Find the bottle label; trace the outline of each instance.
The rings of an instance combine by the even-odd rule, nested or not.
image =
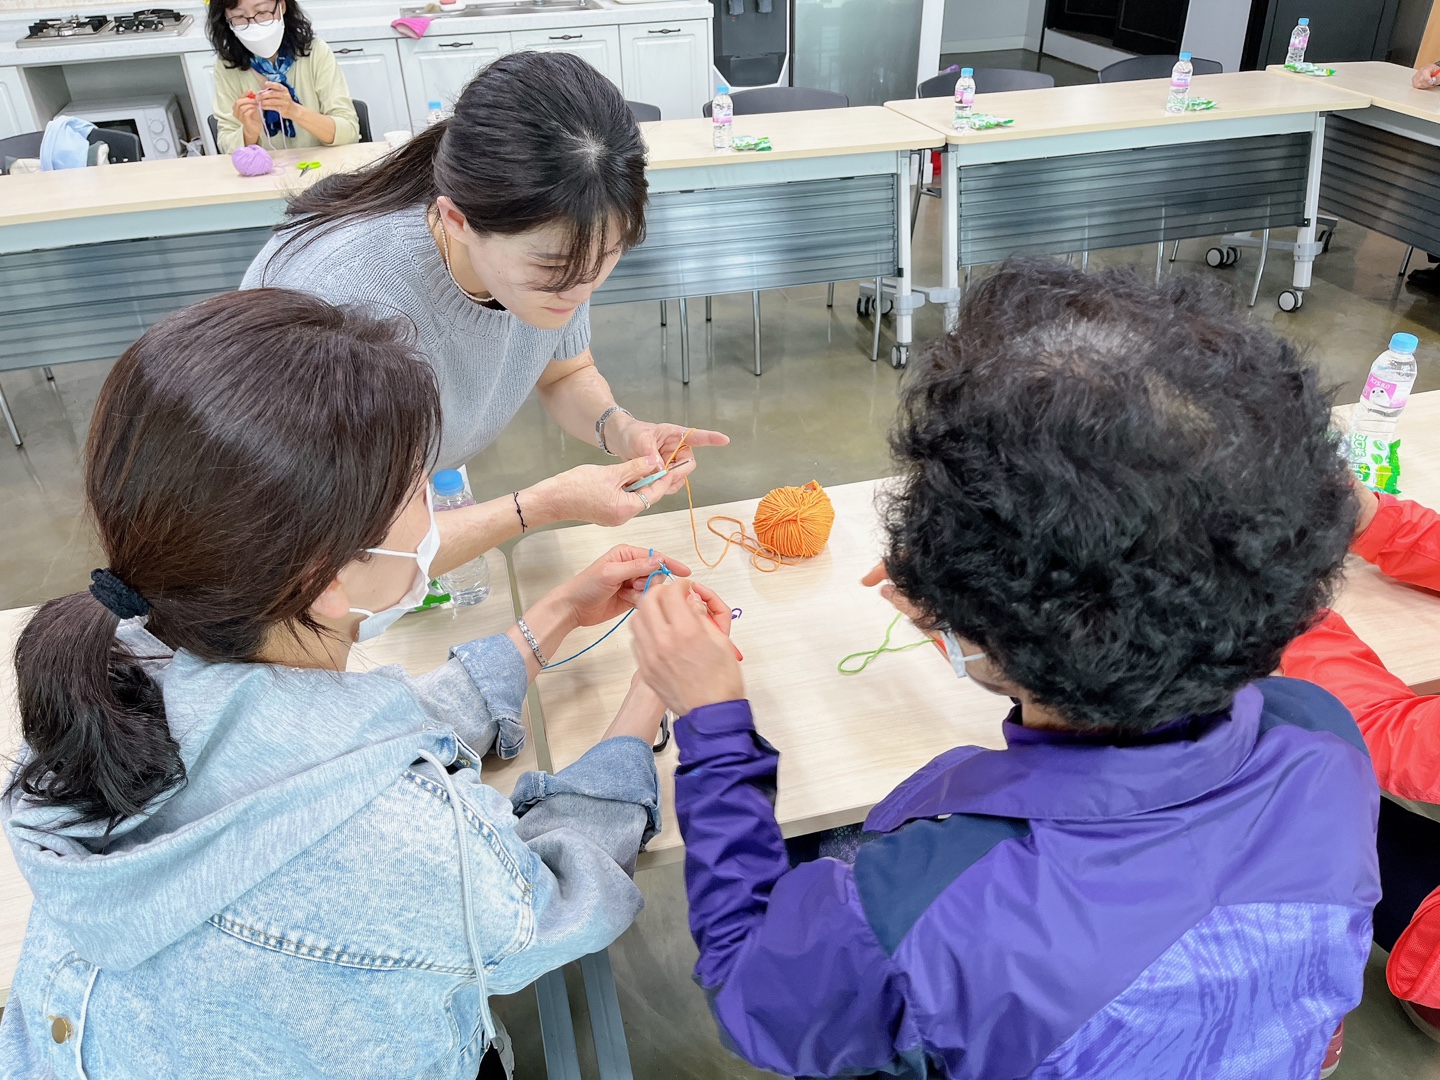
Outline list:
[[[730,114],[716,113],[712,117],[715,124],[720,125],[728,125],[732,124],[733,119]]]
[[[1172,76],[1170,86],[1172,93],[1184,93],[1188,92],[1191,80],[1189,74],[1176,74]]]
[[[1410,387],[1381,379],[1372,373],[1367,379],[1362,395],[1362,399],[1379,408],[1390,409],[1403,407],[1408,400]]]
[[[956,102],[957,106],[967,111],[973,108],[974,94],[973,88],[967,88],[960,91],[956,97]]]

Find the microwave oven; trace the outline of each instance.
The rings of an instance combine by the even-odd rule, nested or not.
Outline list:
[[[144,96],[120,99],[86,99],[73,101],[61,110],[64,114],[86,120],[99,127],[129,132],[139,138],[142,161],[178,157],[186,137],[186,126],[176,96],[172,94]]]

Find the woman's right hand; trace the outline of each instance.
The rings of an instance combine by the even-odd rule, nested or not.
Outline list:
[[[241,124],[246,143],[258,142],[263,125],[263,120],[258,100],[252,95],[245,95],[237,99],[231,113]]]
[[[1434,88],[1440,79],[1440,63],[1433,63],[1417,68],[1412,77],[1412,85],[1418,89],[1424,90]]]
[[[675,463],[663,478],[635,492],[626,492],[625,487],[652,474],[652,468],[642,457],[622,464],[610,466],[581,465],[543,481],[530,490],[529,499],[538,498],[542,509],[541,522],[580,521],[610,527],[622,525],[666,496],[684,488],[685,477],[697,466],[693,459]]]

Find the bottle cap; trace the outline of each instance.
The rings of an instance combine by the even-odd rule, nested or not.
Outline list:
[[[1412,354],[1417,350],[1419,342],[1417,336],[1407,333],[1397,333],[1392,336],[1389,346],[1391,350],[1402,353]]]
[[[1298,20],[1298,25],[1303,26],[1309,26],[1309,19],[1303,17]]]
[[[1179,59],[1183,61],[1190,61],[1192,57],[1191,53],[1185,52],[1181,52],[1179,55]]]
[[[973,68],[965,67],[960,69],[960,76],[963,78],[973,77]]]
[[[433,485],[436,496],[447,497],[459,494],[464,491],[464,479],[458,470],[451,469],[437,472],[433,477]]]
[[[428,103],[428,108],[431,110],[437,110],[442,108],[442,103],[438,100],[433,100]]]
[[[716,86],[716,94],[728,94],[730,89],[727,83],[722,82]]]

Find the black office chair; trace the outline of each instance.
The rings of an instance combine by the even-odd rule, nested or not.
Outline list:
[[[359,143],[369,143],[373,142],[368,105],[362,99],[351,99],[356,113],[359,136]],[[207,122],[214,145],[218,148],[218,121],[214,114],[210,114],[207,118]]]
[[[1023,69],[997,68],[975,68],[973,72],[976,94],[982,94],[1048,88],[1056,86],[1054,77],[1045,73]],[[959,76],[958,71],[942,73],[919,84],[916,94],[916,98],[932,98],[953,97],[955,84]]]
[[[109,162],[114,163],[134,162],[140,160],[139,140],[134,134],[112,129],[95,128],[88,137],[88,141],[92,146],[104,142],[109,148]],[[44,131],[19,134],[0,140],[0,175],[8,174],[8,162],[15,159],[39,158]]]
[[[734,116],[844,108],[849,106],[848,96],[842,93],[805,87],[773,86],[735,92],[732,96]],[[754,373],[758,376],[762,374],[761,359],[761,319],[759,290],[752,293],[754,340]],[[706,296],[706,322],[711,321],[713,313],[712,296]],[[835,283],[831,282],[827,294],[827,307],[833,307]],[[687,317],[682,299],[682,333],[688,336]],[[712,102],[706,102],[702,109],[703,117],[711,118]],[[662,302],[662,326],[664,321],[664,306]]]
[[[636,121],[640,123],[658,121],[662,119],[662,114],[659,107],[645,103],[627,100],[626,104],[630,109]]]
[[[1097,73],[1099,82],[1108,83],[1168,78],[1179,59],[1175,54],[1137,56],[1108,65]],[[1223,65],[1219,62],[1192,56],[1191,62],[1194,76],[1223,73]]]

